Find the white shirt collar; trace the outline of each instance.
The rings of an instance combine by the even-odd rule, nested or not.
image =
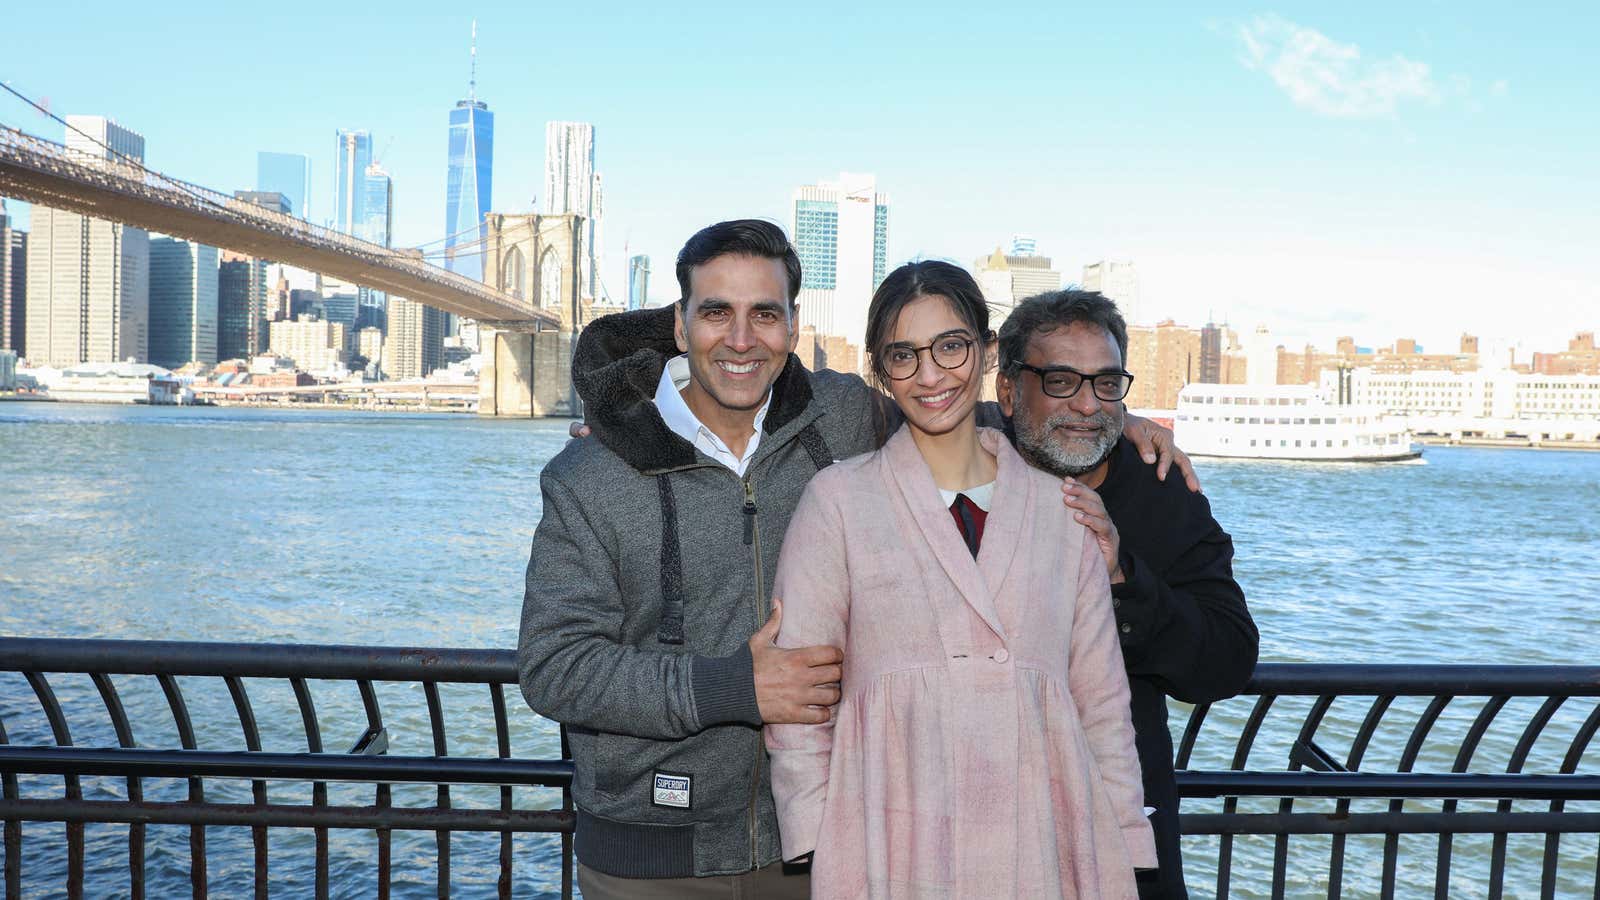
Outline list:
[[[736,457],[724,442],[700,421],[682,398],[681,391],[691,380],[687,355],[680,355],[666,361],[654,399],[664,423],[675,433],[687,440],[698,450],[742,477],[755,453],[762,435],[762,427],[771,403],[771,390],[757,412],[753,421],[753,432],[746,444],[743,455]]]
[[[959,491],[952,491],[940,489],[941,496],[946,507],[951,506],[959,495],[964,495],[980,509],[987,513],[991,511],[995,482],[991,482]]]

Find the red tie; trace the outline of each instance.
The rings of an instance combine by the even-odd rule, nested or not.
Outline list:
[[[964,494],[958,494],[955,500],[950,507],[950,511],[961,534],[974,559],[978,554],[987,515],[985,511]]]

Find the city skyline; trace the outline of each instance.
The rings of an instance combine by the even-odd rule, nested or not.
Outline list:
[[[855,29],[822,28],[818,10],[764,16],[761,52],[732,40],[756,21],[740,14],[682,11],[669,23],[644,13],[562,10],[484,14],[479,91],[496,99],[498,143],[523,149],[499,162],[497,210],[529,210],[538,191],[545,122],[582,120],[605,132],[606,214],[618,249],[603,249],[601,280],[617,295],[627,276],[622,248],[670,259],[690,232],[716,218],[753,214],[787,224],[788,191],[827,171],[871,170],[896,201],[888,264],[920,256],[969,261],[1021,231],[1068,276],[1096,259],[1133,259],[1139,266],[1146,321],[1267,323],[1288,342],[1330,343],[1337,333],[1408,334],[1442,347],[1464,330],[1550,345],[1592,324],[1600,264],[1586,248],[1600,204],[1588,154],[1596,126],[1564,110],[1579,107],[1594,79],[1569,77],[1598,13],[1569,10],[1553,34],[1534,17],[1496,18],[1483,11],[1396,10],[1363,5],[1313,13],[1233,7],[1156,14],[1019,7],[1027,32],[973,13],[906,25],[894,10],[840,10]],[[459,99],[460,45],[435,36],[466,31],[469,17],[429,12],[387,17],[340,59],[218,79],[206,66],[241,47],[215,41],[220,17],[181,5],[129,20],[126,31],[58,40],[45,9],[10,13],[30,42],[0,40],[13,64],[4,79],[59,111],[104,114],[151,138],[151,167],[226,191],[251,185],[257,151],[294,152],[312,157],[312,198],[332,195],[325,137],[355,122],[393,145],[382,160],[397,182],[394,245],[436,242],[445,205],[436,112]],[[289,9],[282,22],[248,22],[246,47],[293,46],[306,28],[354,30],[356,23],[308,6]],[[145,69],[111,70],[92,61],[147,32],[204,49]],[[651,55],[620,52],[667,41],[676,55],[715,56],[736,45],[739,78],[662,70]],[[923,48],[959,41],[996,65],[942,74],[916,58]],[[536,61],[517,51],[517,36],[532,27],[597,35],[581,47],[552,42]],[[58,140],[60,129],[11,98],[0,104],[0,121]],[[796,93],[784,72],[820,52],[831,59]],[[969,130],[927,126],[977,102],[985,122]],[[190,110],[200,108],[227,142],[198,141]],[[1520,294],[1514,319],[1498,298],[1508,286]],[[1070,44],[1073,66],[1047,50]],[[616,65],[593,66],[598,48]],[[660,279],[656,300],[674,288]]]

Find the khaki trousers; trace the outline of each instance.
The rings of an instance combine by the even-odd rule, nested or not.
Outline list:
[[[783,864],[779,862],[741,875],[666,879],[626,878],[608,875],[578,864],[578,884],[584,900],[809,900],[809,871],[786,876],[783,871]]]

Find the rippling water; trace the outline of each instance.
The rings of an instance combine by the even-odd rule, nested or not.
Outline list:
[[[4,403],[0,405],[0,633],[16,635],[496,647],[514,647],[528,544],[540,513],[537,479],[541,465],[565,442],[566,421],[491,420],[464,416]],[[1594,663],[1600,656],[1594,608],[1600,526],[1600,454],[1433,447],[1419,464],[1351,465],[1218,461],[1201,464],[1207,495],[1237,545],[1237,571],[1263,635],[1263,661]],[[187,891],[187,829],[155,829],[149,843],[152,897]],[[212,828],[212,885],[222,895],[248,890],[248,836]],[[468,836],[455,838],[452,876],[465,896],[494,885],[495,838]],[[64,870],[56,827],[29,825],[25,864],[30,896],[50,892]],[[396,836],[396,896],[433,895],[432,838]],[[125,828],[91,827],[91,884],[113,895],[126,880]],[[345,836],[334,840],[338,896],[370,896],[371,837]],[[49,739],[25,682],[0,680],[0,710],[13,741]],[[547,895],[558,881],[548,837],[518,838],[520,894]],[[272,834],[273,871],[291,893],[309,883],[309,833]],[[1308,841],[1291,856],[1294,884],[1310,894],[1323,884],[1327,844]],[[1431,893],[1433,850],[1407,838],[1401,884]],[[1564,843],[1564,886],[1593,885],[1594,841]],[[1234,864],[1258,885],[1237,895],[1265,896],[1269,858],[1242,840]],[[275,708],[265,699],[257,714],[288,750],[298,733],[292,702]],[[318,696],[331,730],[359,730],[359,705],[349,698]],[[1463,838],[1456,851],[1462,895],[1482,894],[1470,861],[1487,855]],[[1190,883],[1201,897],[1210,891],[1204,859],[1216,845],[1190,838]],[[546,728],[516,735],[519,754],[553,756],[553,738]],[[1527,895],[1538,872],[1516,867],[1528,855],[1513,842],[1512,896]],[[422,713],[399,697],[393,733],[422,727]],[[201,746],[238,746],[225,714]],[[65,684],[63,700],[94,704],[91,687]],[[1330,735],[1360,719],[1362,708],[1330,716]],[[484,736],[462,725],[451,746],[472,747]],[[1557,716],[1551,735],[1570,734],[1575,713]],[[1200,748],[1195,764],[1211,765],[1226,748]],[[1221,725],[1242,714],[1226,705],[1213,715]],[[195,704],[228,710],[225,694]],[[1261,758],[1261,768],[1283,768],[1281,758]],[[154,725],[148,743],[170,740]]]

